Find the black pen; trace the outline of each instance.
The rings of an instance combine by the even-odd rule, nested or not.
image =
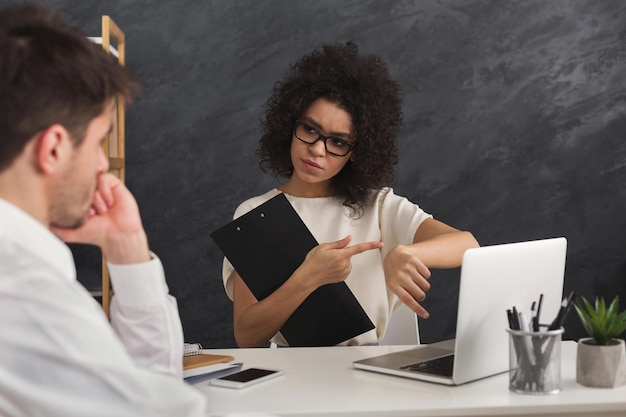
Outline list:
[[[536,303],[537,302],[533,301],[531,307],[531,316],[529,326],[529,328],[531,328],[533,332],[538,332],[539,330],[537,315],[536,307]]]
[[[559,328],[564,324],[565,320],[565,319],[571,308],[576,295],[573,291],[569,293],[566,309],[561,319],[561,322],[558,327]]]
[[[514,326],[513,329],[516,330],[520,330],[521,328],[519,321],[519,315],[515,306],[512,307],[513,325]]]
[[[563,324],[566,316],[570,309],[574,298],[576,294],[572,291],[567,298],[564,298],[561,304],[561,307],[557,315],[547,330],[556,330],[560,328]]]
[[[509,327],[511,330],[515,330],[515,326],[513,320],[513,314],[510,308],[506,310],[507,314],[507,317],[509,325]]]
[[[541,293],[539,299],[537,306],[536,317],[535,323],[533,323],[533,326],[537,328],[536,329],[535,331],[539,331],[540,316],[543,299],[543,293]]]

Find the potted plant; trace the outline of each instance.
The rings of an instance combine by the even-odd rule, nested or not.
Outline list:
[[[579,339],[577,350],[577,367],[576,378],[577,382],[585,386],[611,388],[626,384],[626,354],[625,343],[623,339],[616,339],[620,334],[626,330],[626,310],[620,313],[618,297],[615,298],[607,308],[603,297],[597,297],[593,305],[583,297],[575,302],[574,306],[583,326],[590,337]]]

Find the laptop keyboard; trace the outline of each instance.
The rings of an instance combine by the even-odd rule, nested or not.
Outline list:
[[[399,369],[407,369],[413,371],[424,373],[432,374],[451,377],[452,375],[454,360],[454,355],[450,355],[426,361],[408,365],[402,367]]]

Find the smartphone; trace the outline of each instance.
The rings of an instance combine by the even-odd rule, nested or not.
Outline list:
[[[244,370],[218,378],[210,379],[210,385],[240,389],[269,380],[284,374],[284,370],[253,368],[249,368]]]

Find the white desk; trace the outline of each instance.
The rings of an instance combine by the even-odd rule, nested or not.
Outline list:
[[[277,379],[241,390],[216,387],[205,385],[197,386],[209,399],[209,416],[271,414],[282,416],[379,416],[383,417],[404,416],[500,416],[504,415],[525,416],[626,416],[626,386],[613,389],[590,389],[575,383],[576,342],[566,340],[562,347],[562,392],[553,395],[539,396],[517,394],[509,391],[507,373],[455,387],[451,387],[353,369],[353,360],[409,348],[408,346],[386,346],[258,349],[210,349],[206,353],[227,354],[244,363],[244,367],[267,367],[284,369],[287,374]]]

